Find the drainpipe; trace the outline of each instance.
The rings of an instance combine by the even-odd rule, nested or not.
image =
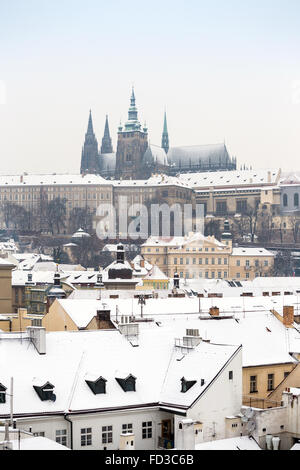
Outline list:
[[[64,414],[64,419],[68,422],[70,423],[70,445],[72,451],[73,449],[73,424],[72,420],[70,420],[67,416],[67,414]]]

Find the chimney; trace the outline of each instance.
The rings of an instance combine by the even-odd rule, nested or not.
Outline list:
[[[124,250],[124,246],[121,244],[120,243],[117,247],[117,263],[119,263],[124,264],[125,256]]]
[[[293,327],[294,319],[294,306],[284,306],[283,309],[283,324],[288,328],[289,328]]]
[[[23,183],[23,175],[20,175],[20,183]]]
[[[145,266],[145,261],[146,260],[142,259],[140,261],[140,265],[143,269]]]
[[[179,275],[176,271],[176,273],[174,273],[173,282],[174,287],[175,289],[179,289]]]
[[[217,307],[210,307],[209,311],[210,315],[214,317],[218,317],[219,315],[219,308]]]
[[[267,182],[270,183],[271,183],[271,171],[268,171],[267,176]]]
[[[27,330],[30,341],[31,341],[39,354],[46,354],[46,330],[44,327],[40,327],[30,326],[31,327],[27,327]]]

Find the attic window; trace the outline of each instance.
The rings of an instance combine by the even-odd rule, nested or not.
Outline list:
[[[44,401],[45,401],[49,400],[54,402],[56,399],[56,395],[53,393],[54,389],[54,385],[53,385],[49,382],[47,382],[43,385],[33,385],[33,387],[41,400]]]
[[[136,391],[136,377],[135,377],[131,374],[130,374],[125,378],[120,378],[116,377],[116,380],[124,391],[126,392],[131,391]]]
[[[6,392],[7,388],[3,385],[0,382],[0,403],[5,403],[6,401]]]
[[[188,391],[197,381],[189,381],[182,377],[181,382],[181,392],[184,393]]]
[[[106,384],[107,380],[101,376],[98,379],[94,380],[86,380],[86,382],[89,387],[95,395],[100,394],[105,394],[106,392]]]

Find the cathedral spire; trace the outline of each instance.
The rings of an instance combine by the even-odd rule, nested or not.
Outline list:
[[[92,114],[90,109],[89,116],[88,125],[87,134],[92,134],[94,133],[93,129]]]
[[[132,92],[130,100],[130,106],[128,112],[128,119],[126,123],[125,122],[125,127],[124,131],[126,132],[131,131],[138,131],[141,129],[141,125],[138,119],[138,112],[136,106],[136,101],[135,96],[134,89],[132,86]]]
[[[81,173],[98,173],[98,145],[97,140],[94,133],[93,126],[91,110],[90,109],[87,131],[85,135],[85,139],[82,151],[81,160]]]
[[[164,117],[164,121],[162,137],[162,141],[161,146],[165,151],[167,153],[168,153],[169,147],[169,139],[168,135],[167,124],[166,112],[165,110]]]
[[[101,151],[101,154],[104,154],[113,153],[113,151],[111,139],[109,130],[108,117],[106,114],[105,128],[104,131],[104,135],[102,139]]]

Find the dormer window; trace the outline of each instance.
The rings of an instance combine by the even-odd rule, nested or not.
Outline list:
[[[54,393],[54,385],[53,385],[49,382],[47,382],[43,384],[36,382],[33,386],[33,387],[41,400],[44,401],[48,401],[46,400],[53,401],[53,403],[56,399],[56,395]]]
[[[100,394],[105,394],[106,392],[106,384],[107,380],[101,376],[99,378],[95,379],[92,377],[86,377],[86,382],[89,387],[95,395]]]
[[[6,392],[7,388],[3,385],[0,382],[0,403],[5,403],[6,401]]]
[[[130,374],[126,377],[116,377],[116,380],[125,392],[134,391],[136,391],[136,377],[135,377],[131,374]]]
[[[182,376],[181,383],[181,392],[184,393],[188,391],[197,381],[195,380],[187,380],[183,377]]]

